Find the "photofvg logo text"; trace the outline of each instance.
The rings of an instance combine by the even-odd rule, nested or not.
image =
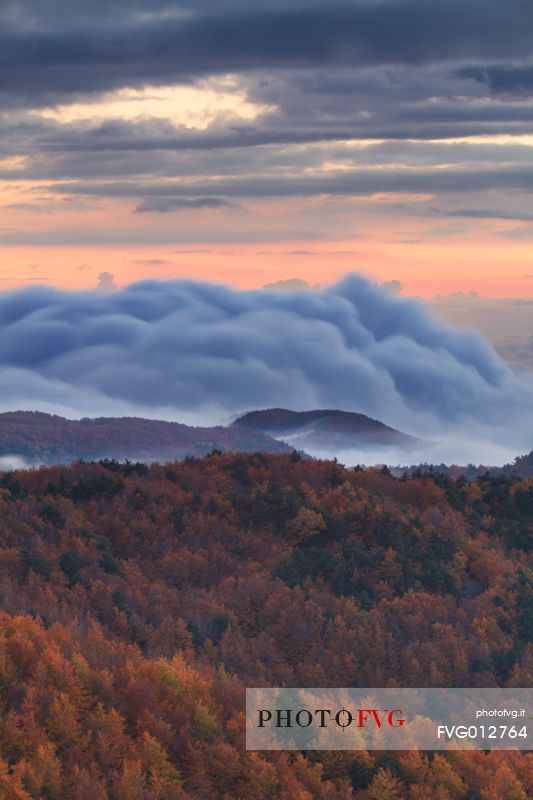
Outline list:
[[[342,689],[287,688],[262,688],[246,690],[247,749],[295,750],[414,749],[438,750],[461,749],[531,749],[533,725],[533,691],[528,689]]]
[[[307,728],[314,724],[321,728],[325,728],[330,724],[334,724],[343,730],[351,726],[362,728],[374,725],[379,729],[386,724],[392,727],[402,727],[405,723],[402,710],[398,709],[391,710],[374,708],[370,709],[359,709],[351,711],[344,707],[337,711],[322,708],[310,710],[306,708],[297,710],[290,709],[259,709],[258,714],[258,727],[264,727],[271,722],[275,728],[290,728],[294,727]]]

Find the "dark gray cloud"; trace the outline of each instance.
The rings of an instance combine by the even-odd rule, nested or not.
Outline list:
[[[533,64],[516,65],[500,64],[502,65],[472,66],[466,66],[459,69],[457,73],[460,77],[474,80],[489,87],[492,92],[514,96],[529,95],[533,94]]]
[[[357,65],[402,64],[419,65],[458,59],[513,59],[530,56],[533,13],[529,0],[510,0],[504,5],[496,0],[471,0],[468,4],[455,0],[445,3],[429,3],[424,0],[384,0],[380,2],[267,4],[219,3],[196,5],[177,3],[120,4],[110,13],[89,15],[79,5],[62,14],[60,4],[47,4],[43,10],[36,5],[19,12],[13,4],[4,5],[0,46],[0,92],[20,98],[50,97],[152,83],[177,82],[198,76],[262,69],[304,68],[321,64],[353,64]]]
[[[511,211],[507,210],[487,209],[456,209],[444,212],[445,216],[470,218],[477,219],[495,219],[510,220],[533,221],[533,213],[528,213],[521,210]]]
[[[110,197],[136,197],[140,193],[146,197],[171,198],[185,198],[192,195],[218,197],[244,197],[249,198],[290,197],[322,195],[365,195],[380,192],[417,193],[441,193],[483,192],[495,189],[514,189],[530,192],[533,188],[533,167],[512,167],[489,166],[482,168],[454,168],[433,170],[407,168],[386,170],[380,169],[348,170],[298,175],[288,174],[236,177],[186,181],[168,181],[159,183],[106,181],[81,182],[52,184],[48,188],[52,193],[90,195]]]
[[[24,165],[0,166],[0,179],[36,181],[92,181],[134,179],[139,181],[139,196],[147,175],[167,179],[214,175],[230,177],[249,174],[273,176],[320,169],[323,161],[338,161],[348,168],[388,165],[395,167],[425,168],[445,163],[465,170],[501,166],[528,169],[531,164],[531,148],[517,144],[497,145],[467,143],[439,144],[417,141],[389,141],[351,149],[342,141],[310,142],[304,127],[304,111],[298,136],[293,130],[289,141],[259,145],[249,141],[246,132],[233,132],[223,148],[215,140],[218,135],[195,131],[194,147],[189,147],[190,134],[176,139],[171,136],[158,141],[147,135],[146,126],[141,123],[125,122],[112,126],[114,133],[104,132],[102,125],[93,131],[80,125],[62,125],[43,121],[39,134],[33,127],[31,134],[19,126],[0,126],[0,149],[4,147],[4,157],[27,153],[29,157]],[[177,129],[165,122],[160,125],[167,131]],[[264,135],[267,139],[270,133],[265,129]]]
[[[300,409],[331,407],[358,410],[420,434],[477,429],[525,449],[533,444],[530,410],[533,386],[509,370],[480,335],[455,329],[436,319],[422,302],[399,297],[354,275],[320,291],[289,292],[266,290],[239,292],[224,287],[187,281],[139,283],[117,292],[64,292],[41,287],[0,294],[0,375],[3,387],[2,407],[46,408],[55,403],[81,414],[121,408],[143,413],[165,409],[175,417],[192,409],[222,415],[251,408],[279,405]]]
[[[138,213],[164,213],[184,211],[190,211],[206,209],[210,210],[239,208],[238,204],[232,202],[221,198],[210,197],[190,198],[168,198],[152,197],[144,200],[136,206],[135,211]]]

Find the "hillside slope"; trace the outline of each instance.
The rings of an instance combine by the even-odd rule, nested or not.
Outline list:
[[[330,409],[324,409],[300,412],[279,408],[274,408],[248,412],[234,421],[233,427],[260,431],[271,436],[278,437],[302,449],[312,447],[343,450],[379,446],[412,446],[420,444],[420,440],[403,433],[363,414]]]
[[[166,466],[106,462],[0,474],[0,797],[16,800],[380,800],[486,800],[531,798],[531,756],[521,751],[436,753],[364,751],[291,753],[246,751],[244,736],[244,686],[530,686],[533,678],[532,482],[485,477],[469,484],[442,476],[397,480],[377,470],[347,470],[334,463],[286,456],[215,454]]]
[[[261,451],[275,453],[289,452],[290,448],[285,444],[274,440],[261,432],[236,428],[215,427],[211,428],[193,427],[173,422],[125,417],[70,420],[54,415],[38,412],[17,412],[0,413],[0,455],[14,455],[22,457],[31,463],[68,463],[78,459],[93,460],[107,457],[111,458],[147,461],[161,461],[174,460],[188,455],[201,456],[213,450],[250,452]]]

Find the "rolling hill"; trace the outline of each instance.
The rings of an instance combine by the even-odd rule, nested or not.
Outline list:
[[[255,430],[235,427],[192,427],[180,423],[129,417],[70,420],[59,416],[38,412],[17,411],[0,414],[0,456],[18,456],[31,463],[59,464],[72,462],[78,459],[93,460],[109,457],[121,460],[162,461],[181,459],[187,455],[202,456],[215,449],[225,452],[230,451],[282,453],[292,451],[289,446]]]
[[[259,431],[270,436],[282,439],[298,449],[317,448],[341,450],[356,448],[363,449],[376,446],[398,446],[407,448],[422,444],[420,440],[392,428],[377,420],[359,413],[328,409],[299,412],[278,408],[248,412],[234,421],[233,428]]]

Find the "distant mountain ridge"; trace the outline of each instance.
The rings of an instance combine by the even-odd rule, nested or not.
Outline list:
[[[304,456],[313,449],[335,448],[339,451],[376,444],[405,445],[406,449],[421,442],[362,414],[330,410],[303,412],[293,412],[283,408],[245,413],[228,427],[196,427],[173,422],[133,417],[68,419],[55,415],[33,411],[0,412],[0,471],[18,466],[15,457],[28,464],[67,464],[80,459],[87,461],[109,459],[151,462],[163,462],[184,459],[187,455],[201,457],[214,450],[225,452],[291,453],[296,447]],[[408,466],[391,466],[391,471],[395,476],[440,473],[455,479],[461,476],[473,480],[485,474],[525,479],[533,478],[533,451],[501,467],[469,464],[465,466],[421,463]],[[318,453],[319,458],[331,456]],[[267,432],[259,429],[262,425]]]
[[[71,462],[78,459],[91,460],[110,458],[149,461],[177,460],[188,455],[201,456],[215,449],[230,451],[282,453],[291,452],[292,448],[260,432],[232,427],[194,427],[172,422],[131,417],[69,420],[62,417],[41,412],[15,411],[0,414],[0,456],[19,456],[32,463],[58,464]]]
[[[233,427],[259,431],[273,437],[280,438],[299,448],[314,447],[344,450],[361,447],[382,446],[413,446],[422,442],[377,420],[360,413],[329,409],[306,411],[299,412],[281,408],[270,408],[246,413],[233,422]]]

